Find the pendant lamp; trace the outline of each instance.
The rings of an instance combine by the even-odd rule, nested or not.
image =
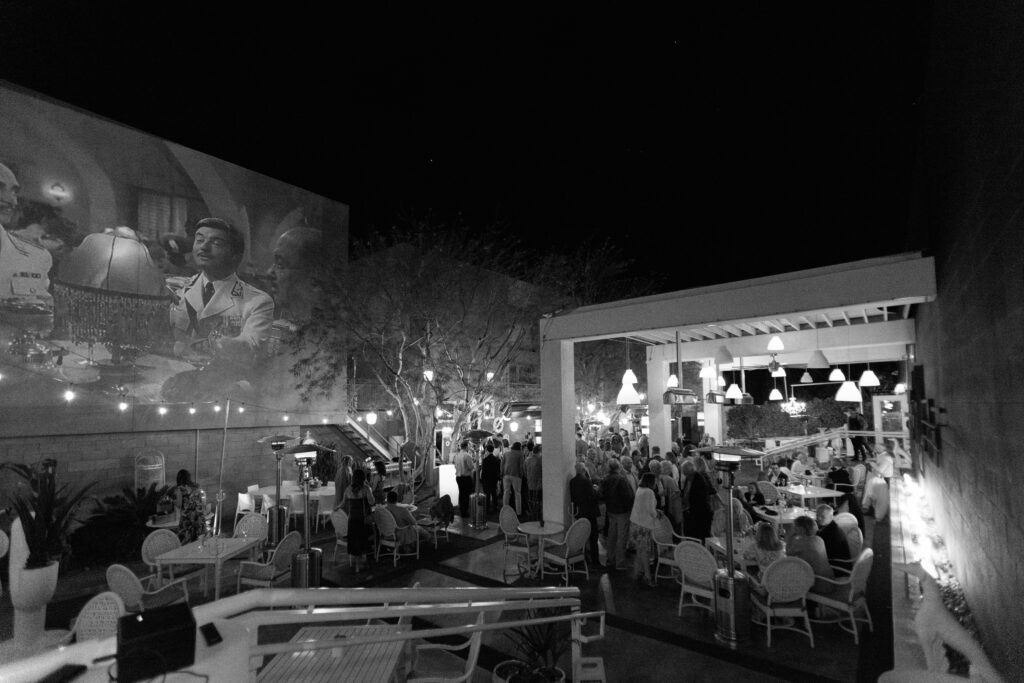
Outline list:
[[[724,377],[725,376],[719,375],[718,378],[717,383],[719,387],[725,387],[727,383]]]
[[[699,376],[702,379],[715,379],[715,371],[712,365],[707,366],[703,366],[700,371]]]
[[[810,383],[814,381],[809,371],[805,370],[800,379],[800,383]]]
[[[679,381],[677,376],[673,372],[668,378],[666,382],[666,388],[675,388],[679,386]]]
[[[784,350],[784,345],[781,339],[778,335],[771,336],[771,338],[767,346],[767,351],[771,353],[776,353]]]
[[[725,394],[726,398],[731,399],[738,400],[742,399],[743,393],[739,386],[735,382],[729,386],[729,387]]]
[[[871,370],[869,366],[862,374],[859,380],[859,385],[862,387],[875,387],[880,386],[880,382],[875,373]]]
[[[719,347],[715,357],[715,363],[720,366],[725,365],[731,365],[734,361],[733,357],[729,350],[724,345]]]
[[[831,372],[828,378],[829,381],[838,382],[843,382],[847,380],[843,372],[836,366]]]
[[[780,365],[770,373],[773,378],[783,377],[787,376],[785,370]]]
[[[622,378],[622,384],[634,384],[638,382],[638,380],[634,372],[628,367]]]
[[[855,402],[859,403],[862,399],[861,392],[853,381],[843,381],[843,382],[835,397],[835,401],[848,402]]]
[[[781,392],[776,387],[770,392],[769,399],[771,401],[779,401],[783,400],[783,396]]]
[[[616,401],[616,405],[637,405],[641,404],[641,399],[632,383],[624,383],[617,396]]]
[[[829,366],[829,362],[821,350],[818,349],[813,352],[806,365],[807,369],[827,369]]]

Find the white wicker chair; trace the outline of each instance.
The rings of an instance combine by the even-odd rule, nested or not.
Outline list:
[[[142,612],[146,609],[182,602],[188,603],[189,597],[187,587],[188,576],[183,577],[165,582],[158,587],[146,588],[140,579],[128,567],[118,564],[113,564],[106,570],[106,580],[109,588],[122,599],[125,609],[129,612]]]
[[[302,538],[298,531],[292,531],[287,534],[272,552],[267,562],[258,562],[246,560],[240,561],[235,592],[240,592],[243,584],[248,586],[271,587],[280,580],[290,575],[292,558],[301,548]]]
[[[118,621],[126,612],[124,603],[117,593],[110,591],[105,591],[91,598],[81,609],[72,624],[70,632],[63,640],[63,644],[111,637],[117,635]]]
[[[419,558],[419,533],[413,534],[415,540],[411,542],[415,549],[411,551],[402,551],[403,545],[400,540],[398,531],[408,527],[399,527],[392,514],[385,506],[378,506],[373,512],[376,531],[376,559],[379,560],[382,550],[386,550],[385,554],[393,557],[393,566],[397,566],[397,562],[400,557],[414,557]]]
[[[758,481],[756,484],[758,491],[762,494],[767,505],[774,505],[780,498],[780,493],[777,487],[769,482],[765,481]]]
[[[163,579],[157,575],[157,568],[156,557],[164,553],[181,547],[180,539],[175,532],[169,529],[159,529],[150,533],[144,541],[141,550],[141,558],[151,573],[145,577],[141,577],[148,588],[158,586]],[[170,579],[185,577],[199,576],[202,581],[201,586],[205,592],[207,579],[207,573],[204,566],[188,565],[171,565],[166,568],[170,571]]]
[[[563,542],[557,543],[546,540],[543,544],[543,553],[540,561],[541,577],[543,581],[546,565],[554,565],[562,568],[562,575],[568,587],[570,573],[583,573],[589,580],[589,569],[586,558],[586,546],[590,535],[591,525],[589,519],[583,518],[575,521],[566,532]],[[573,569],[582,562],[583,570]]]
[[[665,521],[665,524],[656,524],[652,532],[652,539],[655,544],[657,561],[655,571],[654,578],[655,582],[660,578],[674,578],[680,568],[676,562],[674,553],[676,545],[676,536],[664,516],[661,521]],[[662,574],[660,569],[664,566],[668,568],[668,574]]]
[[[857,518],[852,514],[848,512],[841,513],[836,513],[833,518],[833,520],[845,533],[854,528],[859,528]]]
[[[873,631],[873,624],[866,600],[866,586],[873,564],[873,549],[865,548],[859,555],[849,576],[834,579],[818,576],[818,580],[834,587],[832,593],[824,594],[809,592],[806,599],[822,606],[843,612],[839,618],[815,618],[810,620],[816,623],[835,623],[853,635],[855,644],[859,644],[858,621],[868,624],[869,630]],[[863,617],[856,614],[863,609]],[[849,618],[849,627],[845,622],[845,618]]]
[[[347,555],[348,514],[340,508],[332,511],[331,516],[331,522],[334,529],[335,537],[336,541],[332,561],[336,561],[338,552],[340,548],[344,547]],[[349,555],[349,566],[352,566],[352,559]]]
[[[507,570],[509,556],[521,558],[517,561],[518,576],[523,573],[524,567],[529,570],[538,544],[536,540],[518,530],[520,521],[513,507],[504,504],[499,513],[499,526],[504,535],[504,554],[503,577],[507,582],[507,577],[511,575]]]
[[[416,645],[411,675],[406,679],[407,683],[458,683],[471,680],[477,665],[482,639],[482,631],[476,630],[470,634],[469,638],[463,643],[458,645],[449,645],[438,643],[428,643]],[[419,654],[423,651],[432,650],[454,651],[468,649],[463,668],[459,671],[449,672],[419,671],[418,666]],[[480,613],[476,621],[476,626],[482,626],[484,622],[484,614]],[[451,661],[456,661],[457,657]]]
[[[332,516],[336,501],[336,495],[320,495],[317,500],[317,508],[316,521],[314,527],[314,531],[318,530],[321,526],[326,524],[326,520]]]
[[[685,539],[674,548],[674,560],[680,570],[681,588],[677,613],[681,617],[683,607],[698,607],[714,613],[714,595],[713,578],[718,568],[716,560],[709,550],[697,540]],[[691,596],[691,601],[686,600],[687,595]],[[707,603],[700,601],[707,599]]]
[[[258,554],[262,551],[262,546],[266,541],[268,537],[269,527],[267,519],[260,513],[254,512],[247,514],[235,524],[232,535],[233,538],[256,538],[261,539],[261,544],[257,546],[254,552]]]
[[[767,634],[767,646],[771,648],[771,635],[773,629],[781,629],[790,630],[807,635],[813,649],[814,640],[807,608],[807,595],[816,578],[810,565],[802,559],[794,557],[782,557],[775,561],[765,569],[759,584],[764,590],[763,595],[758,589],[751,592],[751,601],[755,608],[764,615]],[[773,622],[773,618],[793,618],[792,625]],[[806,630],[799,628],[796,619],[803,619]]]
[[[247,492],[243,493],[239,492],[237,502],[236,513],[234,522],[237,522],[239,517],[243,516],[248,513],[256,513],[256,505],[253,494]]]

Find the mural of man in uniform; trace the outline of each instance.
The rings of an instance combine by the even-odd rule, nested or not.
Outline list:
[[[208,217],[198,222],[193,245],[193,256],[200,273],[188,280],[170,309],[170,322],[174,334],[176,355],[188,356],[192,354],[208,355],[218,360],[236,364],[253,364],[261,345],[269,337],[275,304],[269,295],[241,280],[235,272],[244,255],[244,236],[226,220]]]
[[[45,248],[15,237],[9,232],[13,227],[14,215],[18,205],[18,193],[20,186],[14,173],[6,166],[0,163],[0,319],[11,320],[16,327],[24,327],[28,318],[39,318],[38,323],[28,323],[26,327],[33,331],[48,334],[52,325],[52,308],[53,300],[49,290],[50,283],[48,275],[53,263],[51,255]]]

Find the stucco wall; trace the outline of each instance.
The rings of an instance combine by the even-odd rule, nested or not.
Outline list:
[[[930,499],[986,648],[1009,681],[1024,671],[1024,624],[1015,605],[1024,577],[1024,496],[1020,495],[1024,469],[1024,353],[1024,135],[1024,82],[1019,64],[1024,63],[1023,21],[1019,7],[946,2],[936,5],[931,36],[927,86],[922,100],[925,113],[918,177],[914,229],[935,251],[938,301],[918,308],[917,364],[923,367],[926,395],[944,409],[941,457],[923,463]]]

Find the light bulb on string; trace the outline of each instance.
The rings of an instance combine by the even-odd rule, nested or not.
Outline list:
[[[195,415],[196,411],[196,409],[194,403],[192,403],[188,409],[188,413],[191,415]]]
[[[213,407],[214,412],[218,413],[221,411],[221,407],[219,403],[215,403]]]
[[[124,397],[123,396],[118,404],[118,408],[120,412],[125,412],[128,408],[128,403],[126,402]]]
[[[162,416],[167,414],[168,410],[169,409],[165,406],[162,405],[158,407],[158,413]]]
[[[289,416],[286,412],[282,417],[283,421],[287,422],[288,420],[289,422]]]
[[[73,389],[74,384],[70,384],[68,389],[64,392],[63,397],[65,401],[70,402],[75,399],[76,395],[75,391]]]

